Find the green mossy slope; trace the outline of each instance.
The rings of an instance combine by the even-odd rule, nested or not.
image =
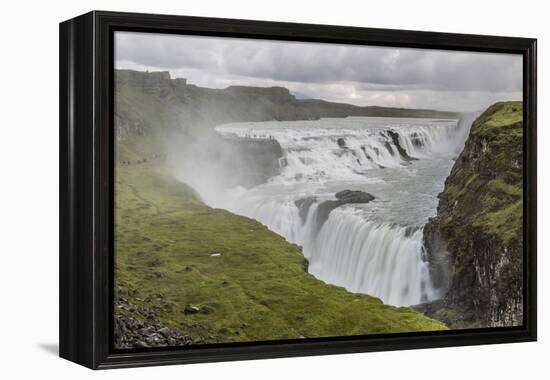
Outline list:
[[[440,213],[443,217],[442,227],[450,231],[461,225],[466,224],[497,236],[505,243],[521,241],[522,197],[522,138],[523,134],[522,115],[523,108],[521,102],[496,103],[480,116],[473,124],[469,141],[446,182],[445,190],[441,196]]]
[[[303,259],[298,246],[291,244],[256,221],[226,211],[205,206],[189,187],[174,180],[153,163],[116,166],[115,209],[115,276],[117,292],[124,294],[125,302],[141,310],[148,308],[152,310],[151,318],[157,320],[182,334],[202,343],[247,341],[436,330],[447,329],[444,325],[408,308],[400,308],[384,305],[379,299],[365,295],[349,293],[345,289],[323,283],[304,271]],[[133,308],[115,304],[115,316],[132,317]]]

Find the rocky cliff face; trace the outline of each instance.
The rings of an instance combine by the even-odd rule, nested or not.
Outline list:
[[[521,101],[494,104],[475,120],[464,148],[445,183],[445,189],[439,196],[438,214],[426,226],[424,232],[425,245],[435,285],[445,294],[441,300],[419,307],[425,313],[442,321],[452,328],[511,326],[521,325],[523,312],[522,227],[522,144],[523,130]]]

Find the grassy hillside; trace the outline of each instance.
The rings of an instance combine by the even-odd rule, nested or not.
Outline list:
[[[469,137],[463,150],[446,181],[444,190],[440,195],[437,218],[433,219],[425,229],[426,243],[430,251],[430,263],[450,263],[448,290],[446,297],[438,303],[434,316],[454,327],[505,326],[521,324],[522,317],[522,207],[523,107],[521,102],[500,102],[490,107],[473,123]],[[446,273],[443,267],[435,267],[433,272]]]
[[[256,221],[204,205],[189,187],[175,181],[153,162],[136,165],[117,165],[115,183],[115,273],[117,300],[115,311],[117,318],[132,318],[145,320],[139,326],[160,322],[194,342],[207,343],[398,332],[439,330],[447,328],[441,323],[428,318],[408,308],[400,308],[384,305],[379,299],[365,295],[349,293],[345,289],[323,283],[304,271],[303,259],[298,246],[291,244]]]

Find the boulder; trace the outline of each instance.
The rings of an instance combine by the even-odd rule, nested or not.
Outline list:
[[[357,190],[344,190],[335,194],[336,199],[342,202],[349,203],[367,203],[375,199],[375,197],[369,193],[363,191]]]
[[[134,343],[134,347],[139,348],[146,348],[151,347],[148,344],[142,341],[138,341]]]
[[[166,338],[170,337],[171,333],[170,329],[168,327],[164,327],[158,330],[159,335],[160,334]]]
[[[199,307],[191,305],[188,305],[184,310],[184,314],[195,314],[200,312],[201,310]]]
[[[152,267],[157,267],[161,265],[161,263],[160,259],[156,258],[151,262],[150,261],[149,266]]]
[[[346,146],[345,139],[341,137],[337,139],[337,143],[340,148],[346,148]]]
[[[344,190],[335,194],[336,200],[328,200],[323,202],[318,206],[316,220],[318,231],[329,217],[330,212],[336,208],[346,204],[361,204],[368,203],[376,198],[371,194],[363,191],[357,190]]]

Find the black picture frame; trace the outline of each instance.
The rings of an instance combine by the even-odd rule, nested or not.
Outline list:
[[[537,120],[536,39],[394,30],[227,19],[93,11],[60,24],[60,289],[60,356],[90,368],[96,369],[315,355],[535,341],[537,328],[536,257],[537,212],[536,205],[536,124]],[[145,349],[128,352],[114,350],[112,346],[113,286],[113,111],[113,35],[115,31],[130,31],[314,42],[521,54],[523,58],[524,145],[524,230],[524,324],[519,327],[461,330],[423,333],[407,333],[290,341],[196,346],[191,348]]]

